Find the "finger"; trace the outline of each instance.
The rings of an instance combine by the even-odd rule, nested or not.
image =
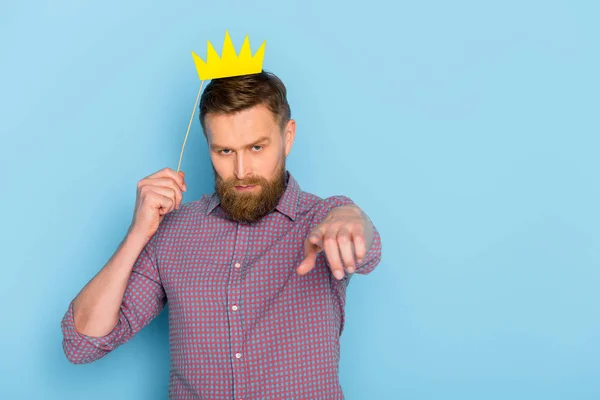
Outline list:
[[[316,229],[311,232],[307,239],[312,244],[317,246],[318,248],[323,249],[323,243],[322,241],[324,236],[324,232],[320,229]]]
[[[180,189],[179,190],[183,191],[184,187],[185,184],[180,183],[179,181],[170,177],[159,177],[155,178],[149,179],[150,184],[159,184],[165,186],[175,186]]]
[[[180,190],[184,189],[183,188],[177,181],[169,177],[157,177],[153,178],[145,178],[139,181],[138,183],[138,187],[143,186],[148,184],[161,186],[176,187]]]
[[[177,192],[177,190],[169,187],[146,185],[145,190],[157,193],[172,200],[174,209],[179,209],[179,199]]]
[[[329,229],[326,233],[323,239],[323,244],[325,252],[327,257],[328,263],[333,274],[337,279],[342,279],[345,275],[342,263],[340,258],[339,249],[336,237],[337,237],[337,229]]]
[[[152,208],[158,209],[160,216],[171,212],[175,205],[173,190],[169,188],[161,187],[153,187],[150,185],[145,185],[141,190],[142,202],[149,202],[152,204]]]
[[[165,171],[168,177],[169,177],[176,181],[177,185],[178,184],[182,191],[186,191],[187,190],[184,179],[184,176],[170,168],[166,168]]]
[[[147,179],[170,178],[176,181],[183,192],[187,190],[186,184],[185,186],[184,176],[170,168],[165,168],[147,177]]]
[[[153,186],[161,186],[165,187],[170,188],[175,191],[176,196],[175,200],[178,207],[183,196],[180,186],[171,178],[154,178],[150,179],[141,181],[142,186],[150,185]]]
[[[365,255],[366,257],[366,246],[364,236],[362,233],[356,233],[352,236],[353,240],[356,258],[358,263],[362,263],[364,260]]]
[[[352,237],[350,233],[347,229],[340,229],[337,236],[337,241],[341,256],[345,267],[348,273],[353,273],[355,268],[354,253]]]
[[[314,268],[318,253],[323,249],[318,245],[312,242],[316,240],[319,241],[318,237],[314,236],[309,236],[304,242],[304,258],[303,260],[296,269],[296,271],[299,275],[303,275],[307,273]]]
[[[185,181],[185,176],[184,171],[179,171],[178,174],[180,174],[182,178],[182,180],[183,186],[182,184],[183,191],[187,191],[187,187]]]
[[[181,189],[175,181],[169,178],[162,178],[161,182],[164,186],[164,187],[168,188],[173,191],[174,194],[175,208],[178,209],[180,204],[183,197],[183,193],[182,193]]]
[[[147,195],[144,197],[144,201],[149,201],[152,205],[152,207],[158,210],[160,215],[164,215],[170,212],[174,205],[172,198],[164,196],[156,192],[149,191]]]

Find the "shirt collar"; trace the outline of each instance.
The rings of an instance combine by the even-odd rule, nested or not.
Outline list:
[[[287,182],[286,188],[275,209],[287,216],[292,220],[296,220],[296,214],[299,195],[301,190],[299,185],[290,172],[286,170]],[[220,205],[220,200],[216,192],[211,195],[209,199],[208,206],[206,213],[208,216],[216,207]]]

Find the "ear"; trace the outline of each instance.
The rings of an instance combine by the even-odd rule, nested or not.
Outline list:
[[[290,119],[286,125],[286,126],[284,130],[285,152],[286,157],[290,152],[295,138],[296,126],[295,120],[291,119]]]

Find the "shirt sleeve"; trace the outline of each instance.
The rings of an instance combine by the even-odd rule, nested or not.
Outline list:
[[[69,361],[76,364],[89,363],[102,357],[120,345],[128,341],[160,313],[166,304],[166,295],[160,279],[155,249],[156,233],[145,246],[136,260],[126,288],[120,309],[118,321],[112,331],[101,337],[94,337],[85,335],[77,331],[74,324],[73,307],[74,298],[70,303],[61,323],[61,328],[63,335],[63,349],[66,356]]]
[[[374,234],[372,246],[367,252],[362,262],[356,264],[354,273],[352,274],[346,274],[342,281],[349,279],[353,274],[357,273],[365,275],[373,271],[379,263],[381,259],[381,239],[378,231],[373,223],[373,232]],[[321,201],[315,214],[311,228],[311,230],[324,220],[324,219],[331,209],[339,206],[355,204],[350,198],[342,195],[338,195],[329,197]],[[323,258],[327,261],[327,257],[323,255]]]

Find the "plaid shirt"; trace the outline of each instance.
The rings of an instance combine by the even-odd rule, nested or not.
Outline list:
[[[345,291],[353,273],[337,281],[330,271],[324,251],[319,254],[315,268],[304,276],[296,275],[295,268],[303,259],[305,238],[333,207],[353,203],[346,196],[334,196],[324,199],[303,191],[288,171],[288,183],[276,209],[255,223],[237,223],[224,212],[215,193],[184,204],[166,216],[135,262],[122,302],[119,320],[113,330],[104,337],[92,337],[79,333],[74,326],[72,301],[61,323],[65,356],[73,363],[88,363],[100,358],[129,340],[161,312],[168,299],[169,305],[170,372],[169,399],[290,399],[344,399],[339,377],[340,336],[344,325]],[[369,274],[381,259],[381,240],[375,228],[373,244],[362,263],[357,265],[355,273]]]

